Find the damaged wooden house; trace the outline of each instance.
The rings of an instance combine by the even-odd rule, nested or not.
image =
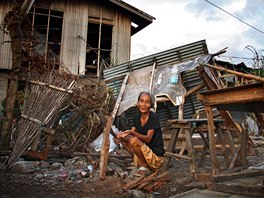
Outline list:
[[[153,22],[155,18],[148,14],[122,1],[116,0],[107,0],[97,1],[93,0],[79,1],[79,0],[72,2],[62,0],[52,1],[36,0],[27,15],[26,19],[32,24],[24,30],[30,37],[24,37],[23,44],[28,44],[32,43],[37,44],[35,48],[28,49],[27,53],[33,54],[36,53],[44,56],[46,62],[52,64],[47,66],[56,69],[65,68],[74,75],[92,76],[97,78],[101,78],[102,70],[109,67],[126,62],[130,61],[131,36],[132,36]],[[0,34],[1,49],[0,52],[0,103],[5,98],[8,87],[8,80],[10,72],[12,68],[12,60],[10,36],[1,29]],[[6,15],[11,10],[18,4],[22,5],[23,1],[8,1],[2,0],[0,7],[0,20],[2,23]]]
[[[40,132],[41,130],[36,131],[36,126],[41,124],[41,128],[47,135],[42,142],[42,148],[44,155],[36,155],[41,159],[46,158],[48,147],[51,143],[50,137],[54,135],[54,131],[45,130],[52,126],[51,122],[55,119],[55,113],[60,108],[55,102],[57,97],[57,104],[61,104],[70,99],[74,93],[82,108],[88,108],[86,98],[82,98],[83,95],[94,97],[98,95],[97,100],[97,104],[91,102],[89,105],[99,105],[101,100],[105,99],[110,101],[109,93],[99,84],[94,83],[102,78],[102,71],[117,64],[128,62],[130,58],[131,36],[148,26],[155,18],[148,14],[122,1],[116,0],[106,1],[108,0],[96,1],[92,0],[71,2],[67,1],[49,1],[35,0],[30,8],[21,26],[21,36],[23,47],[22,51],[23,59],[23,65],[27,68],[32,67],[32,58],[37,57],[42,57],[34,63],[41,71],[47,68],[52,71],[65,71],[71,75],[52,78],[46,74],[32,80],[25,78],[26,82],[18,86],[18,90],[25,88],[25,84],[29,84],[28,96],[21,113],[21,117],[24,122],[23,126],[26,127],[35,122],[32,126],[31,136],[20,137],[23,141],[20,146],[17,144],[16,153],[10,162],[12,164],[32,142]],[[0,72],[0,85],[1,89],[0,98],[1,103],[6,98],[11,76],[12,70],[11,38],[6,29],[1,29]],[[19,13],[15,6],[21,6],[24,1],[2,1],[0,6],[1,10],[0,20],[6,22],[8,17]],[[84,90],[79,89],[73,93],[71,89],[75,84],[75,78],[84,79],[81,84]],[[57,95],[60,91],[65,92],[59,98]],[[72,127],[70,124],[60,130],[65,131],[67,127]],[[46,112],[41,110],[43,106],[47,107]],[[36,144],[30,148],[36,149],[39,146]],[[79,139],[75,137],[70,137],[76,142]],[[55,100],[49,104],[49,98]],[[97,116],[97,120],[102,120]],[[54,95],[50,95],[51,91]],[[41,101],[38,97],[42,97]],[[34,116],[32,113],[34,109]]]
[[[236,172],[249,164],[247,156],[253,145],[248,137],[248,130],[242,121],[248,113],[254,114],[257,121],[260,125],[260,131],[263,127],[264,99],[264,78],[253,75],[244,64],[232,65],[234,69],[230,69],[230,63],[218,60],[214,56],[224,53],[225,49],[213,54],[209,54],[205,40],[196,42],[131,61],[105,70],[104,74],[106,82],[114,91],[120,100],[119,108],[117,113],[116,124],[120,129],[130,128],[132,120],[137,111],[135,107],[138,94],[142,91],[148,90],[154,94],[156,101],[155,110],[158,114],[163,128],[163,133],[166,149],[166,156],[162,170],[166,171],[170,165],[171,158],[190,161],[190,172],[195,180],[202,181],[214,181],[214,178],[220,175],[224,178],[232,179],[231,172]],[[248,188],[240,187],[233,191],[229,188],[221,187],[216,183],[212,182],[209,188],[215,190],[219,189],[237,193],[242,189],[244,194],[263,195],[263,186]],[[256,175],[263,175],[263,171],[257,171]],[[264,177],[260,177],[259,182],[263,181]],[[211,165],[206,167],[206,161]],[[249,193],[254,188],[255,193]],[[238,173],[233,179],[239,177]],[[240,177],[245,177],[243,172]]]

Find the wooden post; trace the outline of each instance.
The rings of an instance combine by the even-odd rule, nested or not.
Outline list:
[[[184,130],[186,136],[186,140],[188,152],[188,154],[190,158],[190,171],[192,175],[196,180],[197,178],[196,170],[195,161],[195,157],[192,141],[191,135],[191,131],[190,127],[186,127],[182,130]],[[187,126],[190,124],[184,124]]]
[[[219,166],[216,155],[216,144],[215,137],[214,126],[213,115],[212,108],[209,106],[205,106],[205,110],[207,115],[208,123],[208,129],[209,141],[210,155],[212,170],[212,175],[215,175],[217,173],[217,169],[219,169]]]
[[[247,163],[247,147],[248,149],[247,144],[248,138],[247,138],[248,136],[247,131],[243,129],[242,131],[240,145],[240,165],[245,166]]]
[[[217,123],[216,126],[216,130],[218,135],[221,142],[222,149],[222,153],[224,156],[226,162],[226,166],[228,169],[229,162],[229,158],[227,154],[226,143],[224,139],[221,127],[219,123]]]
[[[111,116],[106,116],[107,120],[107,123],[105,127],[104,126],[103,135],[103,139],[101,152],[100,157],[100,169],[99,178],[102,180],[104,180],[106,175],[106,173],[108,166],[109,148],[110,143],[109,138],[109,136],[111,128],[112,121]]]
[[[169,143],[169,144],[166,151],[168,152],[172,152],[172,154],[175,147],[175,145],[177,141],[178,136],[180,132],[180,129],[178,128],[173,130],[176,130],[174,131],[171,130],[171,137]],[[162,169],[162,173],[163,172],[167,170],[171,159],[171,157],[165,157],[164,160],[162,167],[161,171]]]
[[[178,119],[180,120],[184,119],[183,118],[184,111],[183,113],[184,106],[184,103],[180,105],[179,104],[178,111]]]

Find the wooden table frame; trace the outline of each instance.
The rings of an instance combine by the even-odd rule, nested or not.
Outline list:
[[[221,168],[218,161],[216,155],[216,151],[215,134],[216,132],[219,136],[222,147],[222,153],[226,160],[226,164],[231,163],[228,157],[227,152],[223,138],[222,131],[222,127],[224,123],[224,119],[213,119],[213,123],[211,123],[206,119],[186,119],[182,120],[168,120],[168,126],[171,131],[171,138],[167,148],[162,169],[162,171],[167,170],[172,156],[178,159],[185,159],[190,161],[190,171],[193,176],[197,179],[197,167],[195,164],[195,160],[196,158],[193,146],[192,139],[192,134],[195,129],[201,136],[204,142],[204,147],[202,153],[202,160],[204,160],[206,151],[209,147],[211,166],[211,175],[216,175],[219,169]],[[188,152],[188,157],[181,154],[184,152],[181,150],[186,148],[182,147],[178,155],[174,151],[177,140],[180,133],[184,133],[186,137],[186,144]],[[204,133],[199,130],[199,126],[203,124],[208,124],[208,134],[205,138]]]

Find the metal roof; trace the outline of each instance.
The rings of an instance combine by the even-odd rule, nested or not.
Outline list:
[[[208,51],[205,39],[192,43],[174,48],[141,58],[106,69],[103,73],[106,84],[112,89],[114,94],[115,98],[117,98],[123,81],[124,76],[129,72],[135,70],[152,65],[154,60],[158,61],[157,62],[157,67],[170,64],[183,63],[192,60],[192,59],[206,55]],[[176,119],[178,116],[178,107],[173,105],[170,101],[164,102],[158,104],[157,112],[159,116],[162,125],[163,127],[168,119]],[[197,101],[196,95],[191,95],[186,98],[184,105],[184,118],[192,118],[196,110],[204,108],[202,104],[198,99]],[[184,80],[183,85],[187,91],[203,82],[199,75],[196,69],[183,72],[182,76]],[[134,117],[136,112],[135,108],[131,108],[126,112],[126,116],[131,127],[133,117]]]

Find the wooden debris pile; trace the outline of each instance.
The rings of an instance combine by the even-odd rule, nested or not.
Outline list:
[[[155,172],[147,176],[142,176],[135,179],[130,182],[129,182],[122,187],[122,190],[126,191],[128,190],[135,189],[140,190],[144,190],[149,193],[153,192],[154,191],[163,185],[170,180],[170,176],[168,171],[161,173],[158,171]]]
[[[63,73],[60,74],[56,73],[47,73],[45,74],[33,75],[29,78],[26,90],[25,99],[21,115],[21,119],[14,133],[18,134],[15,144],[14,148],[8,160],[7,166],[9,167],[26,151],[32,151],[34,152],[45,149],[44,150],[45,155],[49,148],[42,143],[45,141],[51,143],[51,138],[54,134],[54,131],[52,130],[56,124],[55,122],[59,111],[63,104],[71,98],[72,92],[72,87],[74,86],[75,80],[73,77]],[[43,141],[41,140],[46,139]]]
[[[113,97],[106,86],[102,83],[99,83],[87,78],[88,79],[79,79],[77,86],[73,90],[73,97],[69,106],[63,111],[64,117],[60,125],[58,126],[56,130],[55,144],[59,145],[64,148],[68,150],[82,150],[83,146],[90,144],[93,141],[101,134],[106,123],[105,115],[110,113],[113,108]]]

